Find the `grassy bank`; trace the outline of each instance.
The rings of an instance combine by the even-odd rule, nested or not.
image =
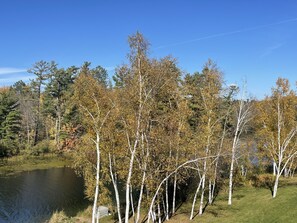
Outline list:
[[[67,217],[67,216],[64,211],[56,212],[53,214],[50,220],[45,223],[90,223],[92,219],[92,206],[89,206],[88,208],[82,211],[78,212],[78,214],[74,217]],[[113,223],[116,221],[111,217],[113,216],[108,216],[100,219],[100,223]]]
[[[59,167],[70,166],[71,164],[71,156],[67,155],[63,155],[63,156],[55,154],[44,154],[46,155],[38,156],[32,156],[22,155],[11,157],[12,158],[2,159],[0,162],[0,175],[5,175],[12,174],[24,171],[29,171],[39,169],[57,168]]]
[[[170,220],[165,222],[172,223],[188,222],[195,223],[295,223],[297,218],[297,180],[295,176],[295,179],[282,179],[280,185],[277,198],[272,199],[271,192],[268,188],[254,188],[250,186],[247,186],[235,189],[234,193],[232,206],[227,206],[227,193],[222,191],[216,199],[213,205],[207,206],[203,215],[201,216],[196,216],[191,222],[189,219],[191,208],[191,200],[182,204],[175,214]],[[87,209],[79,213],[76,217],[68,218],[61,212],[54,214],[50,222],[51,223],[86,223],[91,221],[91,206]],[[99,220],[104,223],[114,222],[111,216]],[[198,201],[195,209],[198,211]]]
[[[218,196],[213,205],[209,205],[202,216],[196,216],[193,221],[189,221],[191,206],[190,202],[183,204],[174,217],[168,222],[173,223],[181,222],[206,223],[268,223],[292,223],[296,222],[297,216],[297,180],[295,176],[295,179],[282,179],[278,194],[276,198],[272,199],[271,191],[267,188],[263,188],[243,187],[235,190],[234,193],[232,206],[227,206],[227,193],[222,193]],[[198,202],[196,208],[198,210]]]

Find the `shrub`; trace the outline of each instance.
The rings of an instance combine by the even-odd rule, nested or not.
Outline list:
[[[0,158],[3,158],[8,157],[12,155],[11,149],[10,149],[6,146],[0,143]]]
[[[41,155],[39,154],[44,154],[48,153],[52,151],[52,147],[49,141],[48,140],[44,140],[40,142],[37,145],[33,146],[31,150],[30,151],[30,155],[37,156]]]
[[[59,211],[61,212],[56,211],[56,213],[55,211],[48,222],[49,223],[68,223],[68,222],[70,223],[71,222],[69,218],[66,215],[64,211]]]
[[[254,175],[251,177],[252,183],[253,186],[256,187],[266,187],[271,188],[273,184],[274,178],[272,174],[260,174],[258,175]]]

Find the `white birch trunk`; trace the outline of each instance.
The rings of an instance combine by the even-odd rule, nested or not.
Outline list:
[[[215,168],[214,175],[214,179],[211,191],[211,195],[210,199],[209,203],[210,202],[211,205],[214,199],[214,195],[216,186],[217,177],[217,173],[219,158],[221,151],[221,146],[220,148],[217,159],[216,158]]]
[[[133,219],[134,217],[134,223],[135,221],[135,213],[133,199],[133,193],[132,195],[133,191],[132,184],[130,187],[130,199],[132,214]]]
[[[176,207],[176,198],[177,182],[177,173],[174,174],[173,190],[173,194],[172,209],[172,214],[174,214],[176,210],[175,211]],[[176,166],[177,168],[179,157],[179,146],[178,144],[176,155]],[[178,132],[180,132],[179,130]]]
[[[164,199],[162,199],[163,211],[164,216],[166,216],[166,205]]]
[[[145,184],[147,168],[148,161],[149,155],[149,149],[148,142],[147,138],[145,134],[142,134],[141,137],[141,145],[143,152],[143,157],[144,155],[144,148],[145,148],[144,144],[144,140],[145,140],[147,144],[146,149],[146,155],[144,161],[143,173],[142,178],[140,189],[138,201],[137,208],[136,218],[135,223],[138,223],[140,219],[141,204],[142,202],[143,193]]]
[[[163,184],[165,183],[166,179],[167,179],[177,172],[180,169],[186,165],[191,164],[189,163],[194,163],[200,160],[205,160],[203,159],[212,158],[210,157],[204,157],[202,158],[198,158],[191,160],[189,160],[178,166],[174,171],[169,174],[162,180],[158,186],[154,195],[151,200],[149,209],[148,214],[148,220],[147,222],[149,223],[151,219],[151,215],[155,202],[157,196]]]
[[[200,204],[199,209],[199,215],[202,215],[203,213],[204,196],[205,188],[205,177],[206,177],[204,173],[202,177],[201,192]]]
[[[146,176],[146,167],[145,170],[144,170],[142,179],[140,191],[139,196],[137,208],[136,221],[134,222],[138,223],[140,218],[140,215],[141,205],[143,193],[145,180]]]
[[[99,191],[99,182],[100,164],[100,139],[98,131],[96,134],[96,149],[97,157],[96,174],[96,178],[95,191],[93,207],[92,214],[92,223],[95,223],[96,218],[97,214],[97,206]],[[99,218],[98,217],[96,222],[99,222]]]
[[[112,161],[110,153],[109,156],[109,163],[110,173],[114,189],[115,193],[116,203],[118,215],[118,222],[121,223],[122,223],[121,213],[120,208],[120,201],[118,189],[117,184],[117,179],[115,175],[113,174],[112,165]]]
[[[234,166],[236,150],[237,148],[240,136],[245,126],[249,120],[250,106],[247,102],[247,104],[244,103],[243,97],[242,95],[242,99],[240,101],[239,109],[237,117],[236,128],[234,134],[234,136],[232,146],[232,153],[230,169],[229,178],[229,190],[228,201],[228,205],[231,205],[232,203],[233,180]]]
[[[273,161],[273,176],[276,176],[276,166],[277,168],[275,161]]]
[[[279,179],[280,175],[278,174],[277,173],[276,178],[274,183],[273,194],[273,198],[275,198],[277,194]]]
[[[157,206],[158,212],[158,222],[161,223],[162,223],[161,212],[160,206],[160,202],[159,201]]]
[[[174,176],[173,189],[173,195],[172,210],[172,214],[176,213],[175,212],[176,199],[176,195],[177,181],[177,174],[176,172]]]
[[[169,218],[169,204],[168,189],[168,177],[165,183],[165,188],[166,186],[165,191],[166,208],[166,219],[168,222]]]
[[[232,151],[232,156],[230,169],[229,180],[229,188],[228,201],[228,205],[231,205],[232,203],[232,198],[233,182],[233,171],[234,167],[235,155],[235,151]]]
[[[212,204],[212,182],[210,178],[209,181],[209,190],[208,203],[211,204]]]
[[[241,114],[242,110],[242,105],[240,105],[240,109],[237,121],[236,129],[234,135],[232,147],[232,152],[231,161],[229,177],[229,188],[228,201],[228,205],[230,205],[232,204],[232,200],[233,182],[233,175],[234,167],[235,157],[236,149],[238,141],[238,137],[240,125]]]
[[[216,180],[214,180],[211,193],[211,203],[209,204],[212,204],[214,200],[214,196],[216,184]]]
[[[201,185],[202,181],[202,178],[201,177],[195,193],[192,205],[191,214],[190,216],[190,220],[192,220],[194,216],[194,211],[197,198]]]
[[[203,213],[204,196],[205,188],[205,184],[207,168],[207,159],[204,159],[203,170],[202,178],[201,189],[200,205],[199,210],[199,215],[202,215]],[[211,117],[208,118],[208,123],[207,125],[209,130],[210,130],[209,134],[207,138],[207,142],[205,150],[205,156],[207,157],[209,153],[209,149],[211,136]]]
[[[131,155],[129,167],[129,170],[126,183],[126,201],[125,218],[125,223],[128,223],[129,222],[129,218],[130,202],[130,187],[132,172],[134,160],[135,154],[135,150],[134,150]]]

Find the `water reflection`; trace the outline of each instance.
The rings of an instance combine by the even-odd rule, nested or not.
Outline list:
[[[37,223],[46,221],[55,210],[64,210],[68,216],[73,216],[78,211],[83,209],[88,205],[88,201],[84,198],[83,189],[83,179],[75,175],[74,171],[69,168],[54,168],[56,169],[39,170],[27,172],[12,176],[0,178],[0,223]]]

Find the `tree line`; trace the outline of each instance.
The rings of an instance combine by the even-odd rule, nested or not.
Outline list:
[[[84,176],[87,196],[93,201],[93,222],[98,222],[96,211],[99,205],[107,205],[113,209],[116,214],[118,222],[127,222],[131,217],[135,223],[145,219],[149,222],[161,222],[170,218],[175,213],[177,206],[185,199],[191,199],[192,206],[189,218],[193,219],[196,214],[202,215],[206,206],[213,203],[218,192],[225,188],[228,192],[228,205],[232,204],[233,187],[249,180],[261,181],[261,174],[270,172],[273,176],[272,197],[277,195],[278,184],[281,176],[293,176],[296,168],[297,97],[288,80],[283,78],[278,79],[269,96],[262,100],[249,99],[244,89],[234,85],[227,86],[224,81],[222,72],[213,61],[208,60],[201,71],[185,75],[178,66],[175,58],[169,56],[158,59],[149,57],[149,43],[139,32],[127,38],[131,50],[128,54],[128,63],[117,67],[112,82],[108,78],[107,72],[101,65],[91,69],[91,64],[86,62],[80,67],[61,68],[54,62],[38,61],[27,71],[37,76],[27,84],[21,81],[16,82],[12,87],[0,89],[0,157],[6,157],[26,153],[37,155],[51,151],[59,153],[68,150],[74,151],[74,168]]]

